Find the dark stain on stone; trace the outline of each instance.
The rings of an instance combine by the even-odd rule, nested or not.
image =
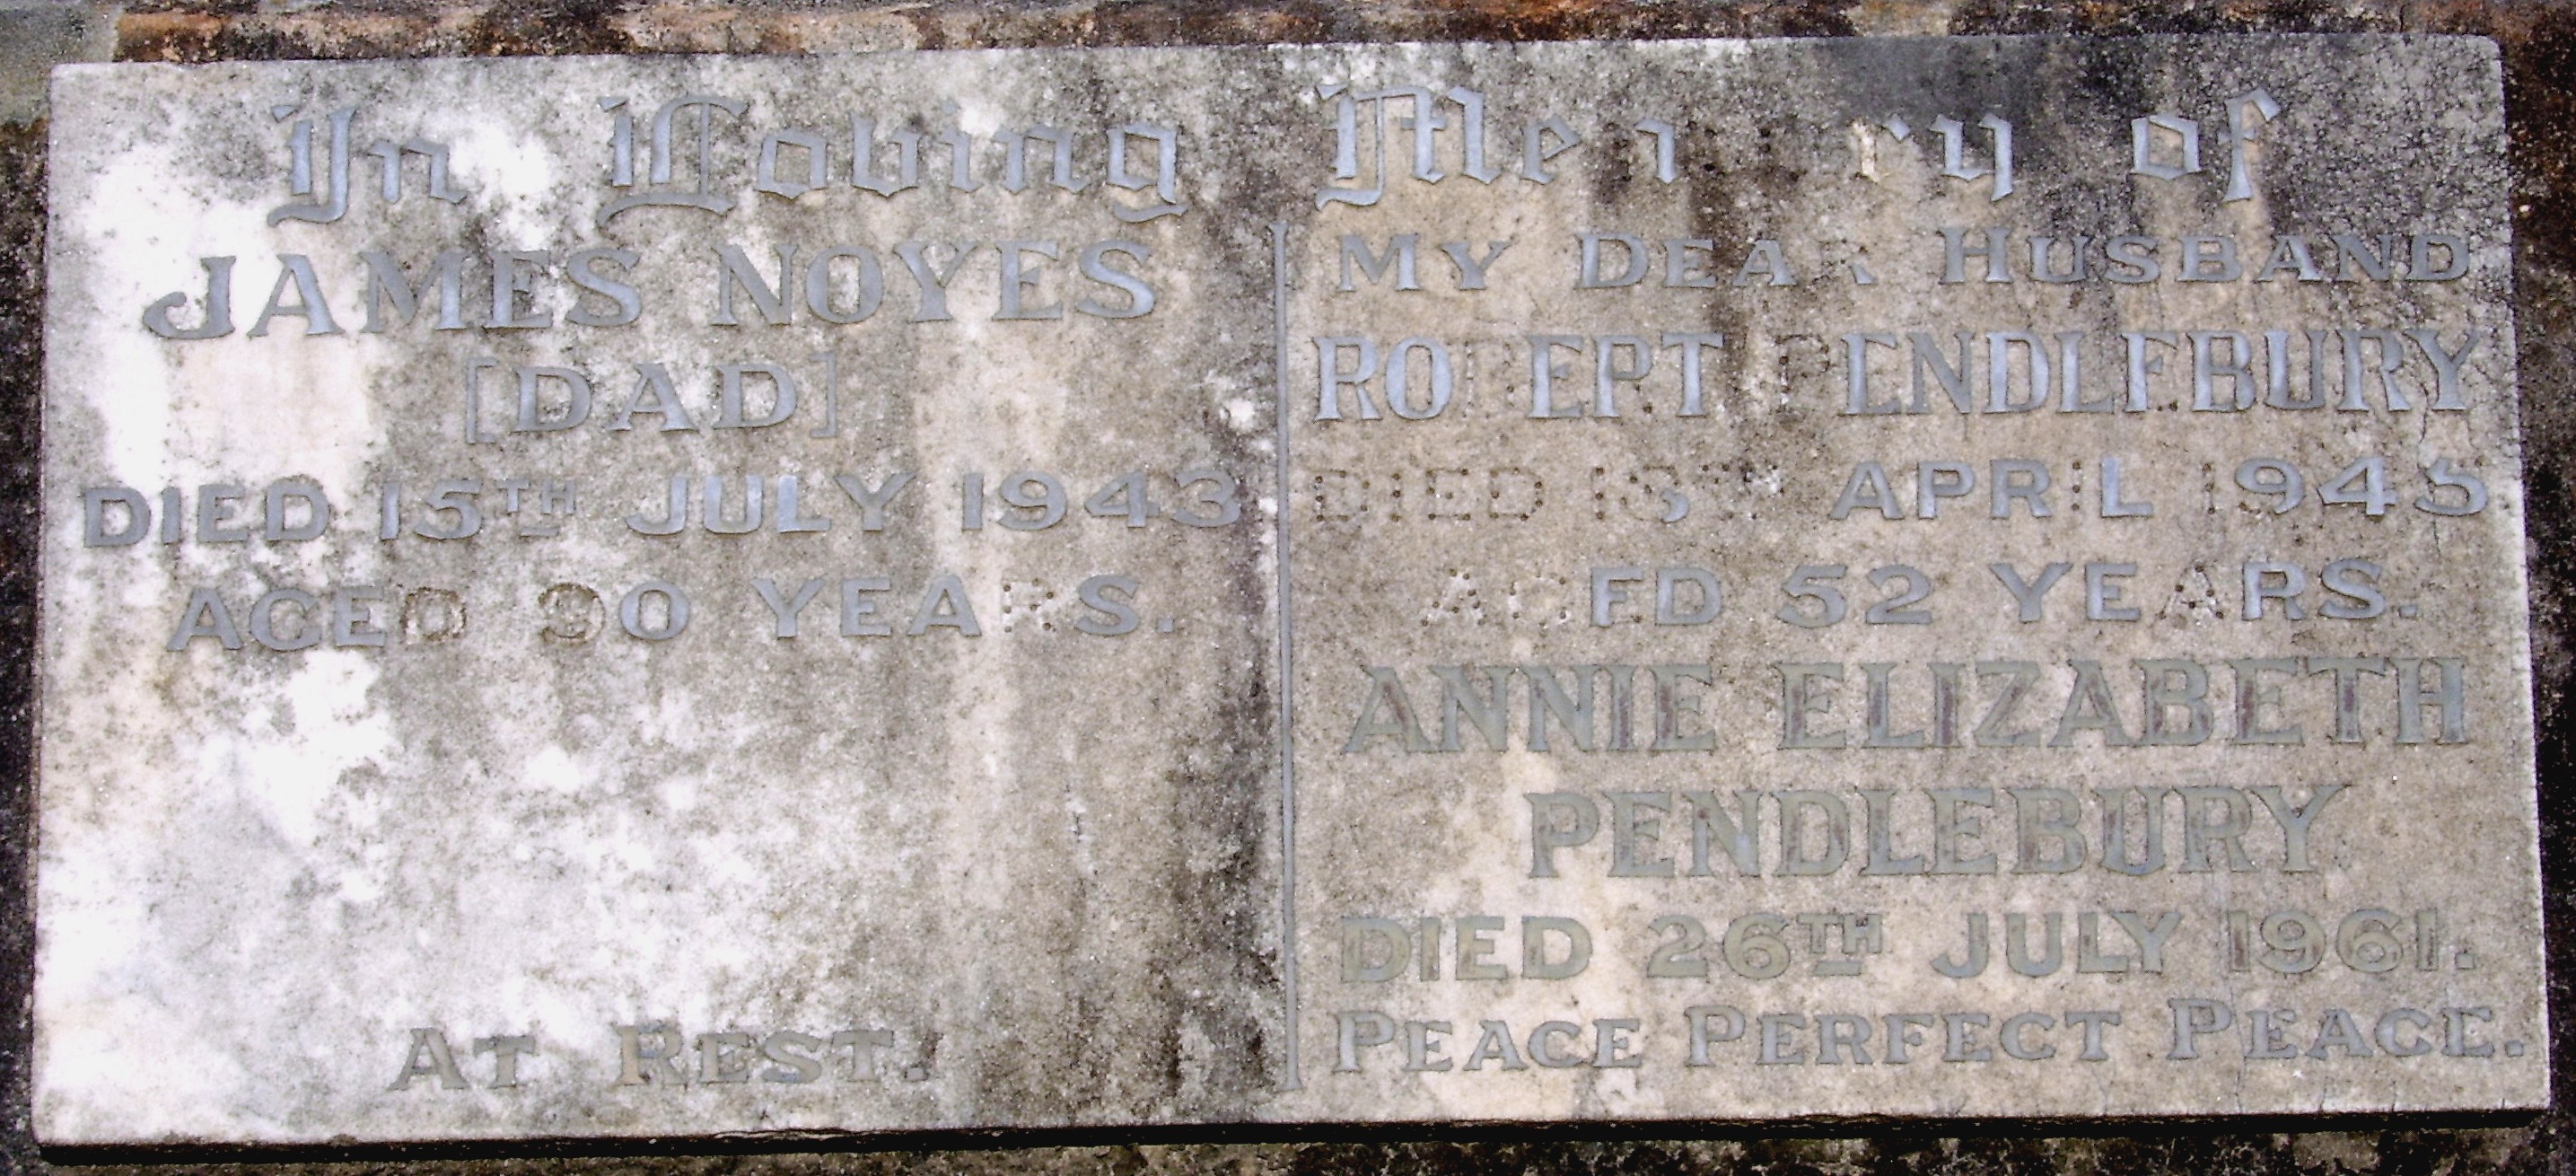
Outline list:
[[[2571,660],[2571,613],[2576,613],[2576,573],[2566,556],[2576,545],[2576,471],[2568,454],[2576,442],[2576,246],[2569,227],[2576,224],[2576,9],[2555,5],[2505,11],[2494,30],[2504,55],[2507,123],[2515,177],[2515,262],[2518,376],[2522,394],[2528,543],[2543,883],[2556,1112],[2534,1135],[2517,1156],[2564,1170],[2566,1110],[2576,1098],[2576,1038],[2568,1030],[2576,1011],[2576,914],[2576,888],[2568,874],[2576,865],[2576,799],[2563,784],[2576,777],[2576,709],[2567,705],[2576,662]]]
[[[17,654],[0,658],[0,975],[10,978],[0,985],[0,1168],[20,1170],[36,1162],[30,1133],[31,987],[35,937],[31,904],[35,826],[34,741],[35,649],[38,547],[45,203],[46,127],[38,123],[21,126],[0,125],[0,646]]]

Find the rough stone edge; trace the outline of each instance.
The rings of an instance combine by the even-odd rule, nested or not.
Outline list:
[[[2417,32],[2489,35],[2502,47],[2516,187],[2515,279],[2524,438],[2544,881],[2556,1109],[2523,1126],[2465,1127],[2394,1122],[2387,1129],[2292,1133],[2281,1123],[2176,1124],[2061,1134],[2029,1126],[1964,1137],[1956,1124],[1835,1139],[1735,1130],[1704,1140],[1648,1139],[1635,1128],[1444,1137],[1382,1132],[1271,1143],[1185,1142],[1031,1147],[1032,1137],[943,1138],[933,1151],[731,1153],[702,1141],[626,1147],[618,1157],[383,1150],[345,1157],[224,1163],[210,1154],[40,1156],[28,1128],[33,663],[0,656],[0,1168],[13,1171],[474,1174],[918,1172],[1239,1173],[1445,1172],[2076,1173],[2527,1173],[2576,1174],[2576,936],[2560,933],[2576,914],[2576,792],[2559,798],[2556,781],[2576,781],[2576,650],[2569,647],[2576,596],[2576,280],[2576,0],[2044,0],[1212,0],[923,0],[780,0],[731,6],[711,0],[520,0],[441,4],[394,0],[309,4],[167,0],[130,4],[0,1],[0,300],[0,649],[34,647],[45,156],[41,102],[27,103],[24,71],[62,60],[184,61],[627,53],[904,51],[908,49],[1288,42],[2052,33]]]

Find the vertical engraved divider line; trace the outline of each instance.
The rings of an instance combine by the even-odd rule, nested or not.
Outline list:
[[[1290,407],[1287,342],[1287,222],[1273,221],[1269,227],[1272,249],[1272,330],[1275,396],[1275,516],[1276,606],[1279,618],[1277,663],[1280,763],[1281,915],[1281,972],[1284,996],[1285,1072],[1282,1090],[1301,1090],[1296,896],[1294,752],[1293,737],[1293,606],[1290,564]]]

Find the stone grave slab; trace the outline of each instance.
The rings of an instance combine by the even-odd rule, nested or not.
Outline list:
[[[54,1145],[560,1139],[1185,1124],[2157,1116],[2532,1109],[2548,1092],[2505,148],[2495,47],[2468,37],[2232,37],[1339,46],[62,68],[54,77],[45,423],[35,1124]]]

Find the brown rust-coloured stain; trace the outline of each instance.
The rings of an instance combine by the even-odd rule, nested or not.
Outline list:
[[[148,0],[125,6],[116,19],[118,60],[181,62],[315,58],[671,53],[817,53],[916,49],[1423,40],[1538,40],[1851,35],[1873,33],[2126,35],[2219,32],[2463,32],[2514,42],[2564,38],[2572,6],[2564,0],[2071,0],[2055,3],[1995,0],[1740,0],[1723,4],[1660,0],[1071,0],[1056,3],[992,0],[724,3],[713,0],[503,0],[480,4],[376,0],[314,6]]]

